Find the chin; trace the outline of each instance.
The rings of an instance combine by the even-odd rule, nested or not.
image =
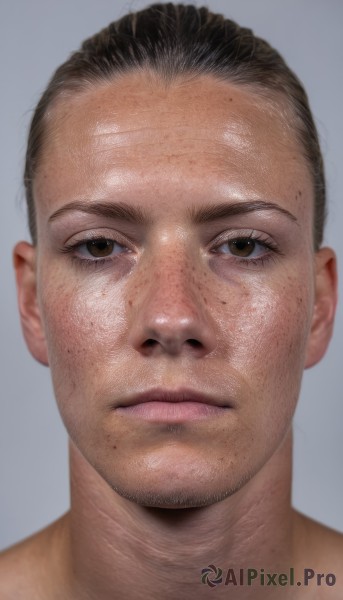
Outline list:
[[[258,469],[259,465],[227,457],[227,460],[223,460],[222,452],[211,454],[202,448],[181,444],[174,444],[141,451],[137,457],[138,452],[116,452],[116,460],[108,453],[102,453],[95,457],[90,453],[87,458],[83,455],[87,462],[108,486],[121,497],[143,507],[163,509],[184,509],[206,507],[219,502],[238,492],[254,475]]]
[[[159,444],[152,448],[140,448],[140,452],[129,449],[125,452],[119,448],[116,452],[114,460],[113,453],[101,453],[91,463],[95,469],[113,490],[122,497],[135,503],[140,506],[163,509],[181,509],[205,507],[217,503],[234,494],[249,480],[254,473],[254,463],[250,464],[247,460],[243,462],[234,458],[231,451],[227,457],[223,457],[223,452],[218,450],[211,453],[199,445],[174,442],[163,446]]]
[[[205,507],[214,504],[223,500],[234,492],[232,490],[224,492],[216,492],[209,490],[190,490],[185,485],[185,489],[173,490],[156,490],[146,489],[132,490],[113,487],[112,489],[124,498],[144,507],[150,508],[167,509],[185,509]]]
[[[109,483],[112,489],[121,496],[141,506],[162,509],[184,509],[205,507],[215,504],[236,493],[250,477],[233,478],[226,475],[226,482],[224,474],[219,472],[215,474],[204,470],[201,475],[187,472],[181,473],[170,472],[166,469],[158,475],[151,476],[149,472],[137,474],[137,477],[129,476],[120,482],[113,485],[113,480]]]

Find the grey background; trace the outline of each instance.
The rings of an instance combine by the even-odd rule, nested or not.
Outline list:
[[[67,439],[54,401],[48,369],[37,365],[27,351],[20,331],[11,262],[11,251],[16,240],[27,237],[21,180],[27,127],[32,111],[52,72],[83,39],[127,12],[145,6],[147,1],[126,2],[109,0],[1,0],[0,12],[1,74],[1,238],[3,242],[0,262],[1,310],[0,368],[1,373],[0,448],[0,549],[9,545],[49,523],[67,509],[69,502],[67,452]],[[342,266],[343,183],[342,120],[343,94],[342,78],[343,50],[342,34],[343,18],[343,2],[338,0],[209,0],[207,4],[215,11],[222,12],[249,27],[277,47],[305,84],[320,133],[327,171],[330,216],[325,240],[336,249]],[[337,314],[336,331],[328,353],[321,364],[305,373],[301,398],[295,419],[295,461],[293,497],[295,506],[312,517],[343,531],[343,485],[342,464],[343,446],[342,425],[343,421],[342,382],[343,319],[341,306]]]

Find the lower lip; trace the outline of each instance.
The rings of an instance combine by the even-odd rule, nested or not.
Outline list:
[[[224,411],[229,407],[220,407],[198,402],[186,401],[177,402],[149,401],[143,403],[117,408],[118,413],[146,420],[164,422],[177,422],[202,419],[214,417],[222,416]]]

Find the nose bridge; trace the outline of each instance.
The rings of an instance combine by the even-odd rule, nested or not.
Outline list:
[[[176,243],[162,244],[150,257],[146,257],[145,274],[137,303],[135,318],[133,339],[136,349],[149,348],[173,354],[181,352],[183,348],[197,348],[197,352],[202,354],[213,350],[215,343],[215,337],[213,324],[205,301],[202,278],[203,267],[186,242],[180,240]]]
[[[164,252],[160,250],[151,265],[153,278],[152,279],[152,296],[151,300],[156,303],[156,309],[159,307],[167,313],[181,316],[180,309],[185,315],[200,310],[199,297],[197,298],[195,292],[195,288],[200,289],[200,278],[197,272],[196,260],[191,255],[191,251],[188,251],[184,244],[180,249],[180,244],[174,251],[169,248]]]

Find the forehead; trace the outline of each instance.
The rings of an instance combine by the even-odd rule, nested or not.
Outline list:
[[[304,190],[312,197],[312,187],[309,171],[294,129],[291,111],[281,99],[269,99],[250,88],[218,80],[211,76],[183,77],[168,84],[150,73],[141,72],[129,74],[82,92],[60,98],[49,113],[44,146],[34,187],[35,197],[44,204],[74,198],[88,198],[98,193],[106,193],[127,194],[128,186],[132,193],[138,185],[141,200],[153,188],[155,193],[174,193],[187,195],[189,190],[207,195],[215,190],[220,193],[228,189],[231,198],[263,196],[274,201],[276,195],[285,201],[297,196],[297,188]],[[301,211],[305,206],[306,193],[302,193]]]

